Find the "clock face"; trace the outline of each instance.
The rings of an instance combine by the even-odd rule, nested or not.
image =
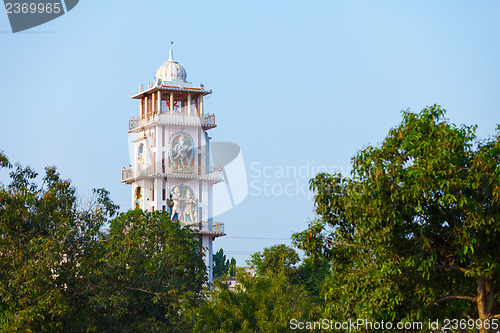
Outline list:
[[[191,172],[194,167],[194,146],[192,137],[188,134],[181,131],[173,134],[170,139],[170,154],[169,158],[170,162],[170,168],[174,171],[182,171]]]

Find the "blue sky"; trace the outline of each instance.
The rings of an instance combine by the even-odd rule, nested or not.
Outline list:
[[[83,196],[89,195],[92,188],[105,187],[124,211],[130,208],[130,187],[120,183],[121,169],[130,164],[127,143],[128,119],[139,114],[138,102],[130,99],[140,85],[153,80],[156,70],[168,57],[170,41],[174,41],[174,57],[187,71],[189,81],[196,85],[201,83],[215,92],[205,103],[207,112],[216,114],[218,127],[210,132],[214,141],[229,141],[240,145],[251,184],[249,196],[238,206],[218,217],[225,224],[228,237],[216,239],[215,248],[221,247],[242,266],[250,254],[272,244],[289,243],[291,233],[303,230],[314,216],[312,199],[303,190],[317,167],[349,171],[351,157],[364,146],[380,144],[390,128],[399,124],[401,110],[409,108],[415,112],[435,103],[444,106],[452,123],[478,124],[478,136],[492,135],[499,121],[500,87],[500,1],[175,1],[144,1],[81,1],[72,11],[53,21],[25,32],[11,34],[6,13],[0,15],[0,109],[3,125],[0,134],[0,147],[12,160],[28,164],[41,172],[46,165],[56,165],[64,178],[70,178]],[[303,170],[302,174],[282,173],[286,170]],[[289,194],[274,195],[287,186]],[[7,179],[4,171],[0,179]]]

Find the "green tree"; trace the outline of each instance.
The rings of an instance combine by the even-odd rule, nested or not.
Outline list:
[[[228,262],[224,253],[223,249],[221,247],[213,256],[213,273],[214,277],[219,277],[225,274],[227,274],[229,267]]]
[[[256,269],[257,274],[264,275],[268,271],[277,274],[283,268],[286,274],[291,274],[296,271],[294,265],[299,262],[299,257],[294,249],[284,244],[277,244],[264,249],[263,252],[257,252],[251,255],[251,259],[247,263],[253,265]]]
[[[455,126],[444,119],[445,111],[438,106],[431,106],[419,113],[403,112],[403,122],[392,130],[379,147],[366,147],[353,158],[353,169],[350,177],[344,177],[340,174],[318,174],[309,184],[315,192],[315,203],[318,219],[310,224],[308,230],[294,236],[294,241],[312,257],[329,259],[333,271],[325,289],[327,301],[327,314],[339,318],[363,318],[377,320],[390,320],[477,316],[482,320],[498,318],[498,294],[500,246],[500,126],[496,135],[486,140],[476,140],[474,126]],[[481,332],[490,331],[484,327]]]
[[[194,323],[194,332],[282,332],[290,330],[290,320],[295,319],[299,321],[312,321],[319,320],[322,311],[320,306],[316,303],[317,299],[311,296],[303,286],[291,283],[284,266],[280,266],[275,274],[271,269],[265,276],[252,277],[243,273],[237,273],[238,284],[235,291],[230,290],[227,284],[223,281],[214,281],[214,288],[209,297],[201,306],[189,314]]]
[[[231,260],[227,259],[222,248],[213,255],[213,274],[215,278],[220,277],[224,275],[228,275],[234,278],[236,270],[236,260],[232,256]]]
[[[324,283],[324,281],[330,277],[330,262],[324,258],[317,258],[305,257],[302,261],[297,270],[297,279],[298,283],[304,286],[312,295],[316,297],[320,297],[321,293]]]
[[[103,256],[95,276],[96,288],[89,307],[90,329],[97,331],[142,332],[158,331],[165,332],[175,332],[189,330],[189,324],[184,316],[186,309],[197,306],[201,299],[203,286],[206,281],[206,274],[199,234],[186,227],[181,227],[178,221],[172,221],[165,211],[146,212],[139,210],[134,210],[121,214],[111,222],[109,235],[105,237],[103,244]]]
[[[229,264],[229,268],[227,274],[231,277],[235,277],[236,275],[236,261],[233,256]]]
[[[16,165],[15,170],[10,173],[11,183],[6,187],[0,184],[0,330],[4,332],[31,331],[61,331],[72,321],[79,309],[86,306],[88,300],[84,286],[88,285],[88,275],[97,260],[96,251],[101,234],[100,230],[103,225],[118,209],[108,198],[108,192],[104,190],[94,190],[95,200],[87,207],[79,206],[75,189],[68,180],[62,180],[54,167],[46,168],[46,173],[41,186],[36,183],[37,173],[30,168]],[[12,168],[7,158],[0,152],[0,166]]]
[[[36,183],[37,173],[31,169],[17,165],[10,174],[11,182],[8,186],[0,185],[0,332],[82,332],[89,331],[112,332],[187,331],[191,327],[184,314],[187,309],[197,306],[202,296],[202,288],[206,280],[201,243],[198,234],[171,221],[165,212],[148,213],[139,210],[123,213],[110,222],[110,231],[104,231],[103,227],[119,208],[109,200],[109,194],[105,189],[94,190],[94,197],[83,205],[76,195],[76,190],[68,180],[62,180],[54,168],[48,168],[40,186]],[[12,168],[7,158],[0,152],[0,167]]]

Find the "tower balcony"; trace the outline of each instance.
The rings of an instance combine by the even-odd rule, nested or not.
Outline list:
[[[222,169],[220,168],[207,167],[203,168],[195,167],[192,171],[187,171],[174,170],[167,166],[158,168],[151,165],[136,165],[128,168],[124,168],[122,171],[122,182],[129,184],[138,178],[161,177],[184,179],[189,179],[210,180],[216,183],[224,180]]]
[[[188,126],[200,126],[206,130],[211,129],[216,127],[215,118],[215,114],[205,114],[203,115],[175,112],[173,113],[163,113],[151,115],[142,119],[139,117],[130,118],[129,123],[129,132],[136,132],[149,125],[156,124],[181,125]]]
[[[226,234],[225,235],[224,223],[218,222],[197,222],[195,223],[191,223],[187,224],[191,230],[198,231],[199,231],[200,234],[204,235],[208,235],[216,237],[225,236]]]

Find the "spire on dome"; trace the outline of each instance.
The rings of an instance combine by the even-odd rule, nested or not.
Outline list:
[[[171,40],[171,45],[169,53],[169,57],[168,61],[173,61],[171,62],[175,61],[173,59],[173,46],[174,42],[172,41]]]
[[[176,82],[184,84],[189,84],[186,80],[187,74],[184,68],[173,59],[173,49],[172,45],[175,42],[171,41],[171,47],[169,53],[169,59],[157,70],[156,74],[156,78],[162,80],[162,82]]]

